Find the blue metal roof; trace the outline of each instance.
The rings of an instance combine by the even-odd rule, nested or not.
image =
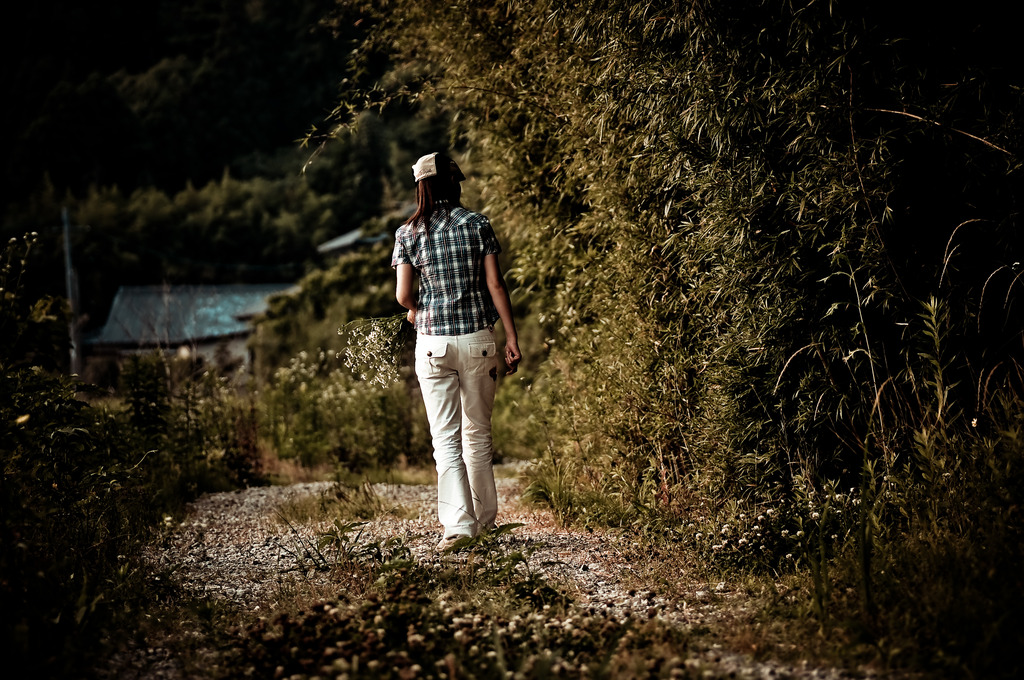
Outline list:
[[[97,335],[87,341],[88,345],[141,346],[174,346],[191,342],[224,338],[248,333],[251,329],[247,322],[254,316],[265,311],[269,297],[291,290],[295,284],[262,284],[246,285],[187,286],[124,286],[119,289],[114,299],[107,322]]]
[[[328,255],[332,253],[337,253],[359,245],[367,245],[376,243],[385,240],[390,237],[386,234],[380,234],[375,236],[367,237],[363,236],[361,229],[356,229],[336,237],[317,246],[317,250],[322,254]]]

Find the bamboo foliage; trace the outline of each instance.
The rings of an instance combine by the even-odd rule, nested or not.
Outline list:
[[[1001,275],[1006,305],[985,304],[1002,326],[987,335],[970,331],[983,279],[1022,249],[1015,231],[1014,192],[1019,186],[1018,92],[992,77],[988,88],[1003,87],[997,107],[971,99],[978,85],[964,73],[939,89],[925,70],[927,55],[902,46],[887,19],[842,2],[488,2],[477,0],[415,3],[394,0],[381,4],[375,46],[421,67],[416,78],[383,83],[372,100],[408,97],[443,101],[458,125],[453,141],[486,176],[486,208],[512,240],[513,274],[545,335],[551,388],[558,391],[558,447],[574,452],[605,486],[636,495],[652,471],[664,481],[761,498],[784,492],[797,479],[858,478],[864,453],[890,467],[911,434],[898,418],[911,408],[914,368],[925,358],[908,351],[922,301],[944,288],[953,346],[964,349],[958,370],[988,370],[1020,352],[1020,325],[1010,313],[1015,282]],[[987,242],[1004,247],[1002,254],[973,245],[945,253],[934,250],[964,222],[985,214]],[[966,413],[975,380],[943,382],[940,413],[957,399]],[[935,193],[956,185],[961,195]]]

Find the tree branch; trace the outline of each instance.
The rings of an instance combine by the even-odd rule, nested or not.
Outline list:
[[[908,112],[885,109],[874,108],[870,108],[866,110],[877,112],[886,113],[903,116],[942,128],[947,128],[943,124]],[[965,136],[1012,157],[1014,157],[1013,153],[986,140],[973,134],[967,132],[956,128],[948,127],[949,130]]]

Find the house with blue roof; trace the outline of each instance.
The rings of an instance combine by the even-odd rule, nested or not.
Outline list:
[[[92,356],[117,356],[157,350],[180,357],[224,367],[245,367],[252,361],[245,343],[252,331],[251,320],[266,311],[271,297],[288,293],[295,284],[234,284],[230,285],[177,285],[121,286],[114,299],[105,326],[83,342]]]

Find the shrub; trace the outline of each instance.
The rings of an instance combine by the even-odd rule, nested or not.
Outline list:
[[[389,467],[400,462],[419,463],[429,459],[429,433],[421,405],[404,382],[382,385],[360,380],[351,373],[332,352],[319,351],[315,354],[301,352],[286,366],[279,368],[260,393],[261,419],[270,444],[281,458],[296,458],[306,465],[336,462],[351,470],[371,466]]]
[[[201,466],[176,458],[171,430],[175,414],[161,357],[139,357],[131,362],[125,375],[126,409],[71,378],[46,370],[61,362],[39,338],[55,338],[53,326],[65,328],[52,300],[27,300],[20,283],[28,244],[15,243],[5,248],[1,256],[7,265],[0,276],[0,466],[0,612],[0,633],[11,667],[31,670],[34,677],[66,677],[77,674],[96,656],[110,631],[127,626],[148,603],[141,551],[156,525],[206,487],[202,483],[224,475],[214,473],[218,462],[206,459]]]

